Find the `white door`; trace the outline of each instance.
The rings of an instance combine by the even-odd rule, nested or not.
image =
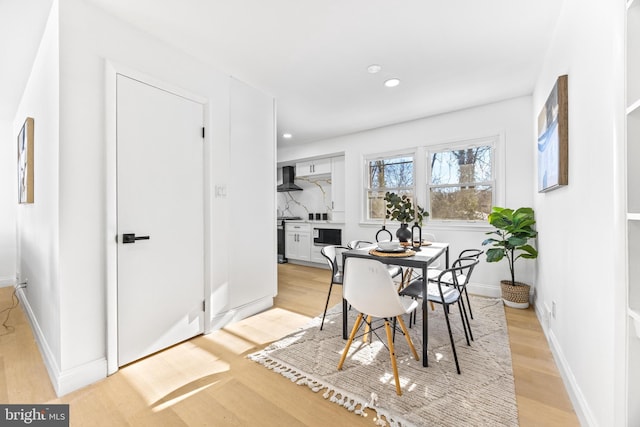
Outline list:
[[[203,105],[196,102],[118,74],[117,81],[117,191],[118,253],[118,366],[126,364],[203,332],[204,308],[204,259],[203,144]]]

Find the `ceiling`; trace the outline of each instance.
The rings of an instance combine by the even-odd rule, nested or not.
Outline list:
[[[85,0],[132,24],[275,97],[278,105],[278,145],[293,145],[356,132],[532,93],[557,21],[563,2],[558,0],[460,0],[454,1],[428,0],[117,0]],[[34,56],[50,0],[0,0],[0,62],[14,66],[0,68],[0,118],[14,111]],[[401,79],[400,86],[386,88],[382,82],[391,77]],[[367,66],[377,63],[383,67],[378,74],[368,74]],[[286,131],[294,136],[288,140],[281,138]],[[18,39],[20,44],[7,42]]]
[[[14,118],[19,101],[27,81],[39,44],[49,12],[52,0],[0,0],[0,121],[7,121],[11,122]]]

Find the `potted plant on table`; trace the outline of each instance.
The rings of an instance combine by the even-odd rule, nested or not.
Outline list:
[[[398,194],[391,192],[386,192],[384,199],[386,203],[386,211],[385,220],[390,219],[400,221],[401,225],[396,234],[396,235],[401,242],[408,242],[412,237],[412,231],[408,228],[408,224],[413,221],[417,226],[421,225],[424,217],[429,216],[429,213],[424,211],[424,209],[416,204],[414,205],[411,199],[406,195],[399,196]]]
[[[525,207],[515,210],[499,207],[493,207],[488,219],[489,223],[497,229],[485,234],[497,236],[483,240],[483,245],[492,244],[493,247],[487,250],[486,255],[487,262],[497,262],[503,259],[507,259],[511,276],[510,280],[501,280],[502,297],[505,305],[517,308],[527,308],[529,304],[529,295],[530,285],[515,280],[515,262],[519,259],[535,259],[538,255],[537,250],[527,242],[537,236],[537,232],[533,228],[535,222],[533,209]]]

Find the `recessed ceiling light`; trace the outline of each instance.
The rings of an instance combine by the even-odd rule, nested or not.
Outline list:
[[[285,133],[281,136],[286,139],[290,139],[292,138],[292,134],[288,133]]]
[[[387,87],[395,87],[399,85],[400,84],[400,80],[396,78],[392,78],[385,81],[384,84]]]
[[[371,64],[367,69],[368,72],[372,74],[379,73],[377,72],[381,71],[382,66],[375,64]]]

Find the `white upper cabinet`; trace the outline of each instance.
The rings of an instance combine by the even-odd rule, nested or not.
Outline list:
[[[327,174],[331,174],[331,160],[327,158],[296,163],[296,176],[300,177]]]

